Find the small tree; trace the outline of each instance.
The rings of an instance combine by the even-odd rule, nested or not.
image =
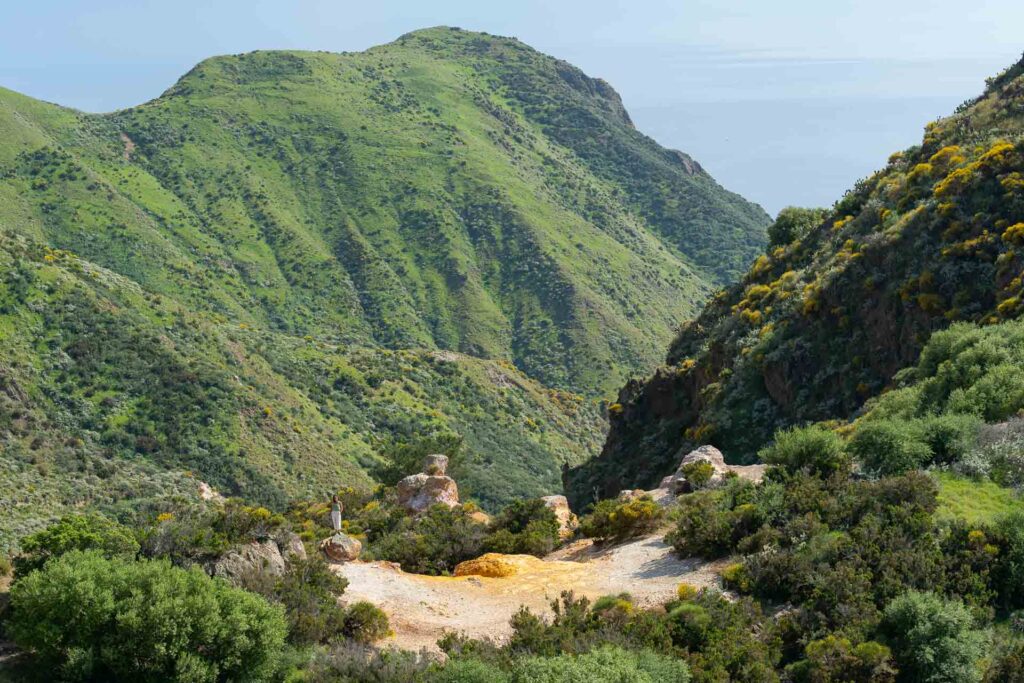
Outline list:
[[[790,207],[782,208],[775,221],[768,227],[769,248],[787,245],[798,239],[801,239],[815,227],[823,221],[827,214],[826,209],[816,208]]]
[[[984,632],[974,628],[974,620],[968,608],[959,601],[944,599],[931,593],[911,591],[895,599],[885,608],[880,630],[893,650],[901,680],[916,683],[968,683],[981,680],[981,673],[977,663],[986,651],[987,638]]]
[[[34,653],[68,678],[115,681],[155,680],[201,682],[231,680],[263,681],[272,675],[284,642],[286,627],[282,611],[256,595],[209,577],[198,568],[187,570],[175,567],[165,560],[106,559],[100,551],[75,551],[49,561],[43,568],[20,579],[11,589],[10,635],[19,646]]]
[[[133,557],[141,548],[128,528],[97,514],[67,516],[48,527],[24,538],[21,542],[22,553],[14,560],[16,574],[20,578],[43,567],[47,562],[74,550],[96,550],[106,557]]]
[[[917,469],[929,462],[932,452],[928,444],[924,441],[921,427],[918,423],[892,419],[866,421],[859,425],[848,446],[849,452],[870,471],[881,476],[898,475],[913,469]]]
[[[842,439],[833,431],[819,425],[813,425],[805,427],[776,432],[774,442],[769,446],[759,452],[759,457],[763,462],[781,466],[791,472],[805,471],[825,476],[849,469],[849,458],[844,451]]]

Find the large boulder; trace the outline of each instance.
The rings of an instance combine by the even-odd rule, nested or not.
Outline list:
[[[710,445],[703,445],[698,448],[686,454],[681,460],[676,472],[666,483],[669,490],[676,495],[692,491],[694,487],[688,482],[684,473],[684,468],[691,463],[706,462],[710,464],[713,470],[710,480],[703,485],[707,487],[714,487],[720,485],[726,474],[732,469],[724,462],[724,457],[720,450]]]
[[[441,454],[433,454],[425,456],[422,471],[428,475],[445,476],[447,473],[447,469],[449,462],[449,458]]]
[[[397,483],[397,489],[398,503],[408,511],[414,514],[421,514],[435,504],[443,504],[451,508],[459,505],[459,497],[457,483],[450,477],[420,473],[406,477]]]
[[[642,489],[634,489],[621,490],[616,499],[620,502],[628,503],[641,498],[648,494],[648,492]]]
[[[562,541],[572,537],[578,527],[578,521],[577,517],[570,509],[566,496],[562,495],[549,495],[541,498],[545,505],[547,507],[553,511],[559,524],[559,536]]]
[[[360,541],[342,532],[337,532],[332,536],[322,541],[319,546],[320,550],[329,561],[337,563],[349,562],[358,559],[362,549],[362,545]]]
[[[285,535],[277,540],[278,547],[285,559],[289,560],[294,557],[303,560],[307,560],[307,555],[304,544],[299,536],[293,532],[287,532]]]
[[[282,575],[285,569],[285,561],[277,544],[271,538],[263,541],[255,541],[230,550],[214,562],[212,569],[212,575],[236,581],[244,576],[256,572],[267,573],[277,576]]]

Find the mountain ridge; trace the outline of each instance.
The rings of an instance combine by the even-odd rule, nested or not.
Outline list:
[[[45,490],[39,514],[92,499],[107,507],[122,505],[103,488],[103,479],[178,477],[168,495],[191,487],[188,471],[221,490],[274,505],[348,482],[363,487],[395,448],[462,437],[469,459],[459,479],[489,508],[518,496],[557,492],[560,466],[579,463],[595,452],[605,425],[599,398],[625,376],[655,363],[665,340],[711,291],[712,284],[758,250],[768,220],[761,210],[722,189],[680,153],[664,150],[635,130],[611,87],[515,41],[434,28],[361,53],[259,52],[203,60],[154,101],[108,114],[92,116],[0,89],[0,229],[9,270],[2,285],[6,396],[0,432],[12,470],[11,491]],[[728,255],[715,276],[706,254]],[[75,471],[88,483],[79,492],[67,484]]]
[[[696,319],[685,325],[670,347],[665,365],[645,381],[632,381],[621,391],[603,454],[570,474],[567,486],[580,501],[596,489],[606,496],[622,488],[649,485],[671,470],[679,450],[707,441],[721,448],[732,461],[750,462],[778,429],[814,421],[851,419],[868,400],[898,384],[899,372],[914,365],[929,335],[958,321],[991,324],[1020,315],[1020,227],[1024,219],[1021,174],[1024,169],[1024,59],[989,81],[982,95],[961,105],[953,115],[928,124],[921,144],[893,155],[883,169],[856,184],[815,227],[789,242],[771,246],[738,283],[718,293]]]

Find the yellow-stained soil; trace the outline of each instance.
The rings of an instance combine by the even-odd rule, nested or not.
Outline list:
[[[367,600],[379,606],[388,614],[395,634],[390,642],[402,648],[436,650],[436,641],[447,631],[464,632],[471,636],[502,641],[510,635],[509,619],[523,605],[537,613],[549,614],[551,602],[567,590],[592,599],[609,594],[630,593],[638,606],[653,608],[675,598],[678,584],[684,581],[696,587],[718,585],[717,570],[721,564],[677,559],[659,534],[605,549],[597,549],[588,541],[577,541],[542,560],[531,556],[489,554],[475,560],[462,573],[478,570],[482,573],[511,571],[506,576],[474,575],[434,577],[404,573],[392,562],[355,562],[334,566],[335,570],[350,582],[342,598],[344,602]]]

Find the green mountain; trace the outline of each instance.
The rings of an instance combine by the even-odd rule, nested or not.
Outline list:
[[[578,500],[589,498],[595,490],[607,495],[622,488],[652,484],[676,465],[679,451],[704,442],[718,446],[733,462],[750,462],[777,429],[792,424],[854,417],[865,401],[892,387],[898,371],[915,365],[930,335],[958,321],[989,325],[1020,316],[1024,304],[1024,142],[1024,60],[991,80],[983,94],[945,118],[927,125],[922,144],[893,155],[884,169],[861,181],[806,231],[800,231],[798,218],[814,212],[789,212],[786,223],[768,230],[777,243],[759,257],[740,282],[716,295],[697,319],[686,324],[670,348],[666,365],[645,381],[628,383],[611,409],[612,429],[601,455],[569,474],[568,485]]]
[[[132,503],[193,488],[189,473],[225,490],[274,504],[294,496],[317,495],[343,482],[368,486],[371,471],[396,445],[441,434],[461,435],[469,456],[463,484],[486,504],[559,489],[558,469],[596,453],[605,423],[594,399],[658,362],[659,350],[715,287],[737,276],[762,247],[768,218],[759,208],[722,189],[689,156],[662,148],[634,129],[617,94],[607,84],[511,39],[440,28],[417,32],[363,53],[260,52],[203,61],[157,100],[109,115],[84,114],[0,89],[0,422],[5,504],[29,520],[71,505]]]

